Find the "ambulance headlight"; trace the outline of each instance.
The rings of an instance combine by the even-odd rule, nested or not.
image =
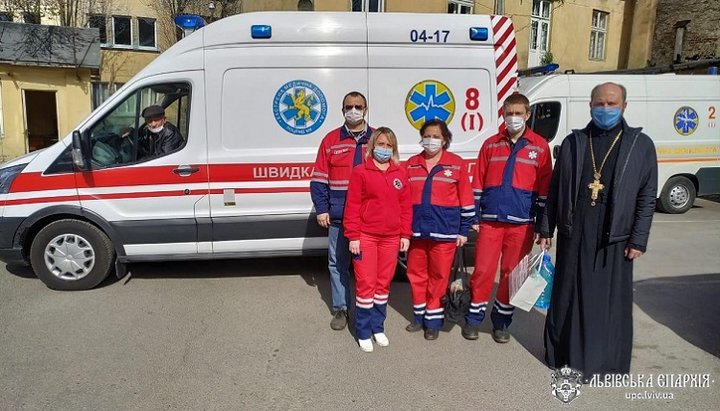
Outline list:
[[[27,165],[29,163],[25,163],[0,169],[0,194],[7,194],[13,181]]]

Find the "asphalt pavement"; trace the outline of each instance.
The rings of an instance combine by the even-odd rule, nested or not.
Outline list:
[[[420,334],[403,331],[411,315],[409,285],[400,281],[392,284],[386,327],[391,346],[362,354],[350,330],[332,331],[329,327],[330,290],[323,258],[283,258],[132,265],[130,278],[106,282],[94,291],[60,292],[47,289],[27,268],[0,267],[0,410],[184,410],[331,409],[335,410],[478,409],[510,410],[569,409],[615,410],[620,409],[705,410],[720,408],[720,329],[717,322],[720,297],[720,204],[699,199],[694,208],[684,215],[656,214],[648,252],[636,262],[635,276],[634,341],[632,375],[653,376],[655,387],[602,388],[582,386],[578,398],[565,405],[551,394],[550,370],[543,364],[542,332],[545,313],[516,311],[511,343],[502,345],[492,342],[488,320],[478,341],[464,341],[457,326],[448,326],[437,341],[426,342]],[[693,374],[710,375],[709,387],[659,387],[657,383],[671,375]]]

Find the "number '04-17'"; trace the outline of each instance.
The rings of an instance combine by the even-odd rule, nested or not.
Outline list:
[[[449,30],[436,30],[432,32],[428,32],[427,30],[414,30],[414,29],[410,31],[410,38],[411,42],[421,42],[425,43],[429,41],[439,43],[446,43],[450,32]]]

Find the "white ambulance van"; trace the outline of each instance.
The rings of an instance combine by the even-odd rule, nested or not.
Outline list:
[[[720,193],[720,130],[718,120],[720,105],[720,75],[599,75],[565,74],[534,77],[522,77],[519,82],[520,91],[528,97],[532,106],[531,127],[550,141],[551,148],[559,147],[563,138],[574,129],[584,128],[590,121],[589,101],[592,88],[599,84],[610,81],[621,84],[627,88],[627,107],[624,117],[632,127],[643,127],[643,131],[653,139],[657,149],[659,168],[659,188],[658,209],[668,213],[683,213],[692,208],[696,195]]]
[[[130,262],[319,254],[327,249],[326,233],[316,223],[308,186],[319,144],[326,133],[343,124],[342,97],[350,91],[360,91],[368,97],[370,126],[389,126],[398,134],[403,160],[420,151],[418,129],[425,120],[437,117],[447,121],[453,134],[451,149],[466,159],[471,168],[482,141],[497,132],[501,106],[497,104],[516,89],[517,60],[511,19],[501,16],[374,13],[251,13],[225,18],[190,35],[159,56],[56,145],[0,165],[0,259],[9,263],[30,263],[38,277],[51,288],[69,290],[94,288],[114,269],[120,277]],[[133,143],[144,126],[140,112],[153,103],[164,107],[169,121],[179,129],[184,141],[182,148],[161,157],[139,158],[136,149],[126,150],[126,139]]]

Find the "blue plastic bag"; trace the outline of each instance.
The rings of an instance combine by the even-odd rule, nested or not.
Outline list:
[[[554,266],[552,263],[550,255],[547,251],[544,251],[542,262],[537,269],[541,277],[546,280],[547,284],[545,288],[536,302],[534,307],[541,309],[548,309],[551,301],[554,272]]]

